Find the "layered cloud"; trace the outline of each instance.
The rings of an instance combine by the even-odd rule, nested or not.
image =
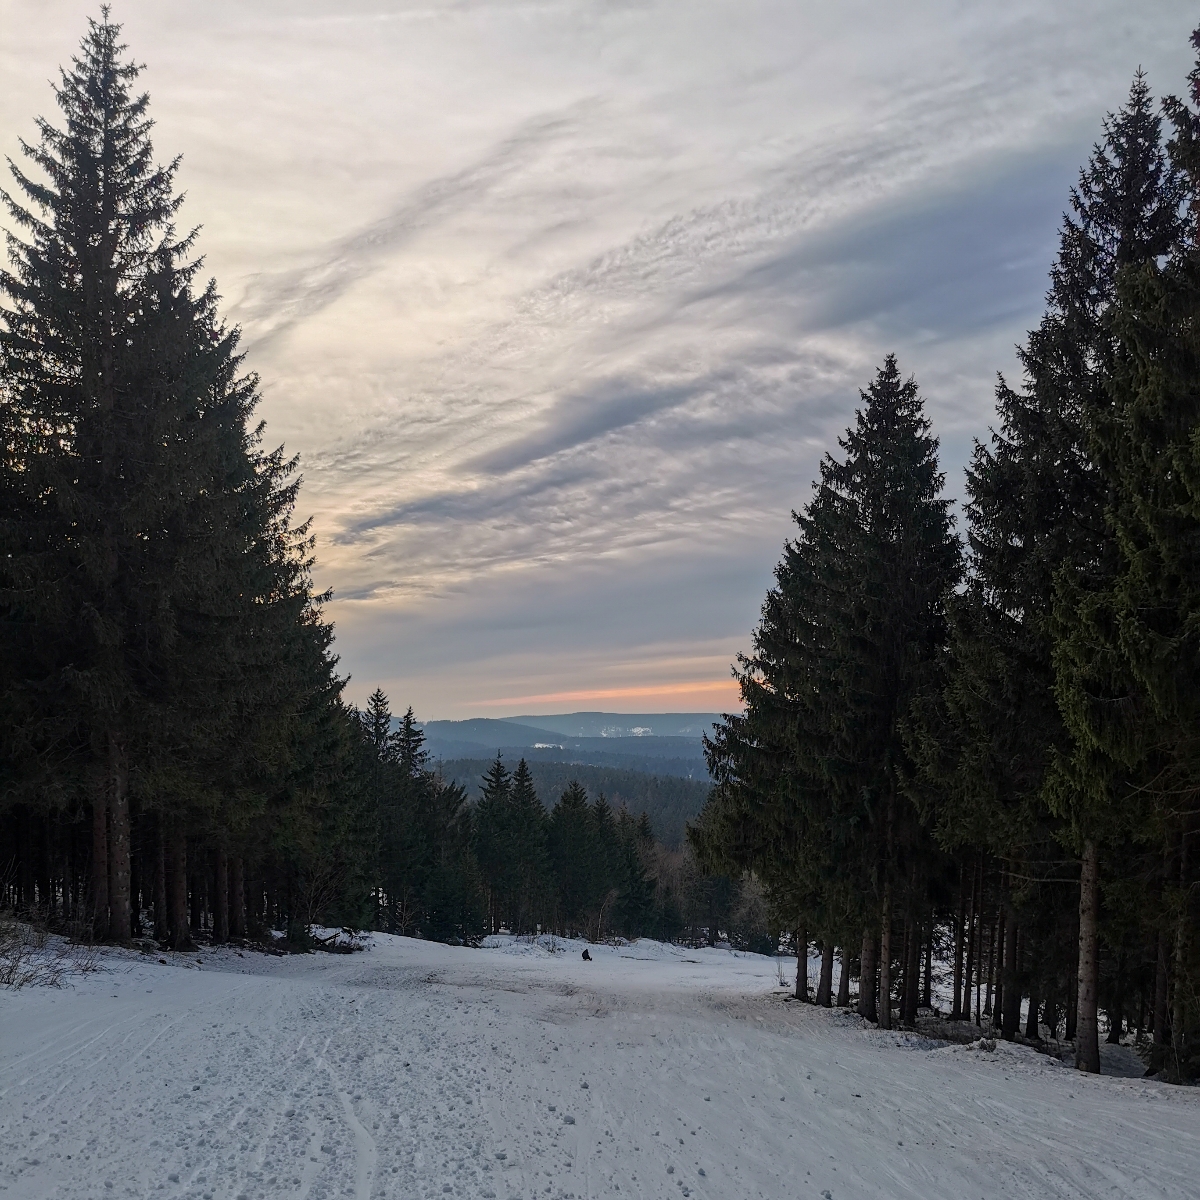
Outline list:
[[[316,518],[320,584],[334,587],[339,650],[356,698],[378,684],[425,716],[462,716],[515,707],[708,708],[734,703],[728,663],[744,648],[795,508],[884,354],[895,350],[926,392],[955,493],[971,438],[986,433],[995,371],[1013,369],[1013,345],[1037,319],[1067,191],[1108,109],[1119,106],[1139,63],[1159,92],[1179,87],[1186,71],[1191,7],[1172,0],[1134,11],[1128,3],[832,5],[789,0],[516,3],[216,2],[204,5],[129,0],[116,14],[147,71],[163,154],[184,151],[188,208],[262,383],[269,434],[304,456],[303,508]],[[44,78],[70,52],[86,10],[80,3],[0,0],[5,29],[21,31],[0,54],[13,87],[0,104],[5,151],[49,103]]]

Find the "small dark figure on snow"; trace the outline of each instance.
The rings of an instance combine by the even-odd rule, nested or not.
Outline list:
[[[592,961],[589,951],[585,948],[582,953],[582,959],[585,961]]]

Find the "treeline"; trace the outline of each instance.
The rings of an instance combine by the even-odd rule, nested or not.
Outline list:
[[[558,795],[572,782],[580,783],[592,794],[604,793],[614,808],[628,808],[630,812],[648,815],[658,841],[671,850],[682,847],[687,822],[699,814],[707,797],[710,785],[708,780],[700,781],[672,775],[652,775],[641,771],[579,763],[527,759],[527,765],[536,789],[543,796]],[[440,772],[448,780],[462,784],[472,800],[477,798],[481,780],[489,765],[481,759],[445,759],[438,764]]]
[[[752,653],[738,661],[744,715],[727,717],[706,745],[716,789],[689,839],[709,868],[752,870],[764,882],[777,921],[820,944],[829,973],[839,946],[844,969],[859,976],[859,1012],[883,1026],[912,1022],[929,996],[932,947],[947,950],[950,1017],[995,1022],[1005,1036],[1037,1038],[1044,1028],[1074,1041],[1077,1066],[1099,1071],[1099,1038],[1135,1033],[1149,1042],[1150,1067],[1178,1080],[1200,1074],[1200,853],[1200,243],[1200,68],[1190,76],[1191,104],[1171,97],[1157,110],[1140,73],[1072,190],[1042,321],[1022,346],[1023,385],[998,384],[996,426],[976,447],[966,475],[965,546],[955,534],[934,438],[915,384],[890,357],[863,396],[855,421],[825,460],[766,598]]]
[[[344,702],[320,595],[313,592],[309,528],[292,520],[299,485],[296,460],[262,446],[257,380],[242,370],[237,333],[220,322],[215,284],[200,285],[195,232],[177,233],[176,166],[155,164],[147,100],[108,16],[94,23],[55,90],[62,126],[39,120],[37,142],[21,145],[33,174],[12,168],[10,270],[0,274],[0,786],[0,905],[81,935],[119,942],[146,935],[176,949],[284,930],[292,945],[307,946],[314,923],[374,927],[464,942],[496,929],[671,935],[700,927],[692,867],[656,844],[649,823],[570,782],[547,814],[526,765],[493,764],[477,805],[428,765],[411,713],[395,737],[382,693],[363,714]]]
[[[465,784],[445,777],[440,764],[431,762],[410,708],[394,730],[387,697],[378,689],[359,718],[370,785],[370,811],[376,815],[378,867],[373,895],[376,927],[389,932],[468,943],[502,930],[517,934],[554,933],[598,940],[607,936],[705,939],[716,936],[717,920],[713,919],[714,885],[724,904],[719,916],[725,917],[741,894],[732,881],[713,882],[699,873],[690,855],[658,844],[646,812],[635,818],[625,806],[613,807],[602,791],[593,800],[578,779],[568,778],[548,811],[538,793],[531,767],[522,757],[511,770],[500,755],[482,771],[476,803],[469,803]],[[742,920],[746,938],[764,940],[765,905],[758,920]]]

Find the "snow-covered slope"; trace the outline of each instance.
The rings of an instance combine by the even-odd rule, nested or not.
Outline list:
[[[592,947],[590,964],[570,942],[559,953],[508,941],[477,951],[378,935],[368,953],[275,958],[230,950],[161,958],[113,952],[104,972],[65,990],[0,995],[0,1197],[356,1198],[381,1197],[639,1197],[990,1200],[995,1197],[1196,1197],[1200,1192],[1200,1092],[1122,1078],[1084,1078],[1044,1056],[1002,1045],[993,1054],[874,1031],[849,1015],[783,1001],[775,960],[714,950],[685,950],[643,942],[626,948]]]

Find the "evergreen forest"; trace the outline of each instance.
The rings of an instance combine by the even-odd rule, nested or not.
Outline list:
[[[745,711],[725,718],[705,744],[715,788],[688,838],[708,870],[751,871],[761,880],[777,922],[823,953],[818,1002],[829,1004],[834,954],[858,981],[858,1012],[883,1027],[912,1026],[930,998],[930,959],[948,963],[951,1019],[993,1024],[1007,1038],[1060,1035],[1074,1042],[1078,1068],[1099,1071],[1099,1043],[1135,1032],[1151,1043],[1151,1069],[1180,1080],[1200,1074],[1200,413],[1200,67],[1186,98],[1155,103],[1140,72],[1122,109],[1109,117],[1069,199],[1042,319],[1020,348],[1021,382],[997,381],[995,427],[976,443],[967,472],[962,535],[955,529],[935,438],[916,383],[888,356],[864,392],[854,422],[826,457],[780,561],[749,653],[735,667]]]
[[[41,915],[52,927],[117,943],[150,936],[175,949],[284,931],[293,947],[310,945],[313,925],[382,929],[467,942],[500,928],[670,937],[699,922],[688,864],[656,844],[650,825],[571,781],[547,814],[524,763],[492,765],[478,805],[428,762],[411,711],[396,730],[379,691],[363,713],[345,701],[324,603],[312,584],[313,534],[295,515],[298,461],[264,444],[257,378],[244,370],[236,331],[221,323],[215,282],[203,282],[196,232],[178,228],[177,160],[156,161],[147,99],[108,13],[94,23],[55,88],[61,121],[39,120],[5,200],[10,267],[0,278],[0,712],[0,908]]]
[[[570,778],[539,794],[529,764],[496,758],[480,776],[477,799],[429,758],[411,708],[397,721],[382,690],[360,712],[347,699],[314,571],[314,530],[297,516],[299,462],[265,440],[258,390],[182,212],[177,159],[158,160],[139,72],[105,11],[55,85],[57,120],[39,119],[4,197],[9,265],[0,275],[0,902],[78,937],[122,943],[151,937],[166,948],[283,934],[294,949],[314,946],[316,927],[370,928],[467,944],[495,931],[704,940],[770,952],[815,944],[823,962],[816,1002],[850,1004],[880,1027],[914,1026],[943,964],[953,1020],[994,1025],[1007,1038],[1066,1037],[1082,1070],[1100,1070],[1100,1040],[1143,1035],[1155,1070],[1180,1081],[1200,1076],[1200,93],[1200,65],[1185,97],[1156,101],[1139,73],[1070,191],[1042,319],[1020,348],[1021,379],[996,383],[994,427],[974,445],[958,521],[918,383],[887,355],[795,519],[749,651],[734,667],[745,709],[725,717],[704,743],[713,786],[681,849],[662,844],[649,819]]]

